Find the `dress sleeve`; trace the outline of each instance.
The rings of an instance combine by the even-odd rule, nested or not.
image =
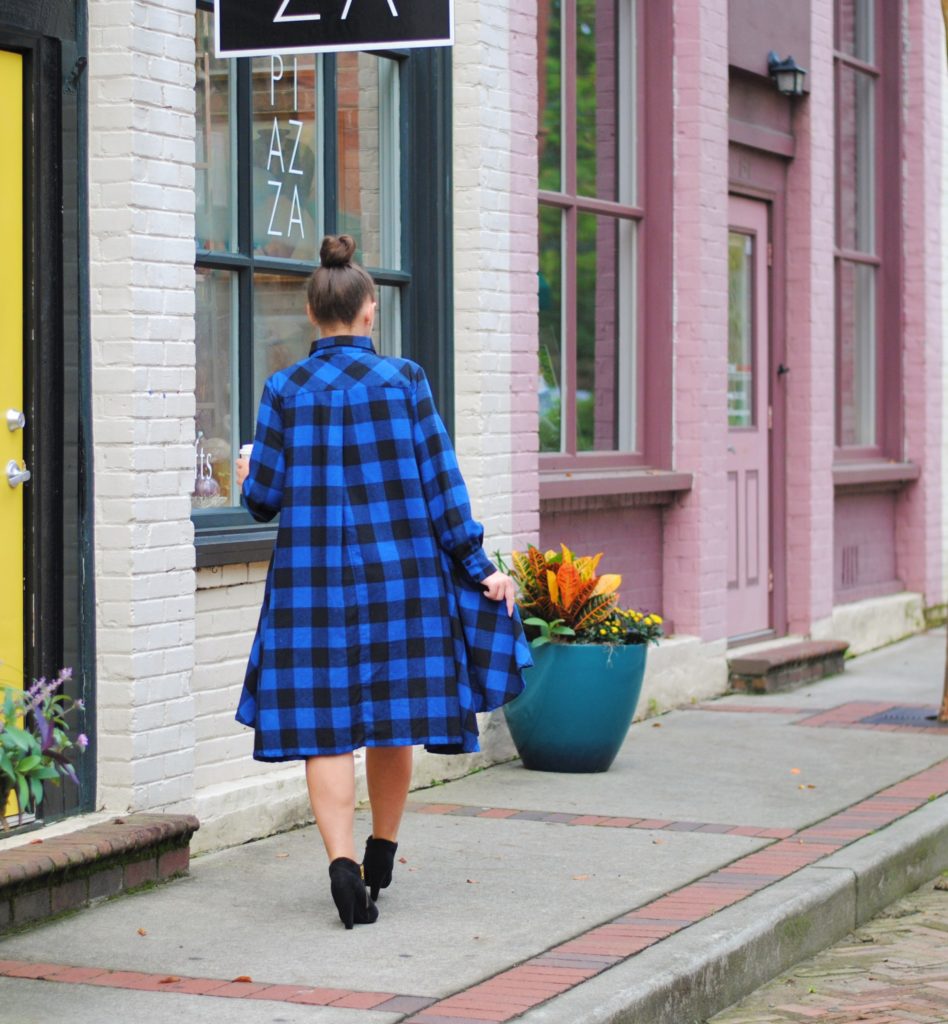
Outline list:
[[[242,500],[255,520],[268,523],[280,510],[282,505],[285,470],[284,435],[281,399],[268,380],[265,385],[259,408],[258,419],[248,475],[242,486]]]
[[[473,580],[480,582],[497,570],[483,551],[483,527],[473,519],[467,489],[461,474],[451,440],[435,406],[429,384],[423,370],[417,368],[413,383],[413,424],[416,458],[422,485],[437,539],[441,547],[461,565]]]

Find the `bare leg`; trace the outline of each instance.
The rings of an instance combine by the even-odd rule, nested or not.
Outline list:
[[[356,861],[353,833],[355,795],[354,760],[351,752],[339,755],[313,757],[306,760],[306,776],[311,805],[330,862],[341,857]]]
[[[411,746],[397,747],[370,747],[366,749],[366,765],[368,790],[372,814],[372,835],[377,838],[396,842],[411,779],[413,750]]]

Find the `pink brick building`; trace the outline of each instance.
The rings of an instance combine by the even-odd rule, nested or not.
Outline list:
[[[664,612],[680,644],[698,643],[708,657],[705,686],[720,686],[727,649],[792,636],[836,637],[863,651],[912,631],[943,609],[943,373],[941,236],[944,31],[937,5],[844,0],[784,4],[774,0],[700,0],[694,3],[548,1],[538,4],[540,371],[539,532],[542,545],[606,551],[609,568],[623,572],[625,600]],[[800,96],[779,93],[769,62],[770,51],[806,70]]]

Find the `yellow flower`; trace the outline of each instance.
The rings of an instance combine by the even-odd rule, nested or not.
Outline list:
[[[653,614],[652,618],[656,624],[660,625],[664,622],[661,616],[657,614]]]
[[[619,632],[619,628],[617,626],[613,626],[612,625],[611,630],[614,634]]]
[[[653,624],[653,620],[651,614],[644,619],[644,623],[646,626],[650,626]]]
[[[606,631],[607,632],[605,628],[601,628],[599,631],[600,635],[606,635]]]

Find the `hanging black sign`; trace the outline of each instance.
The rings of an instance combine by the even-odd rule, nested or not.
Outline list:
[[[265,56],[275,54],[406,48],[452,45],[454,28],[453,0],[215,0],[217,52],[218,57]]]

